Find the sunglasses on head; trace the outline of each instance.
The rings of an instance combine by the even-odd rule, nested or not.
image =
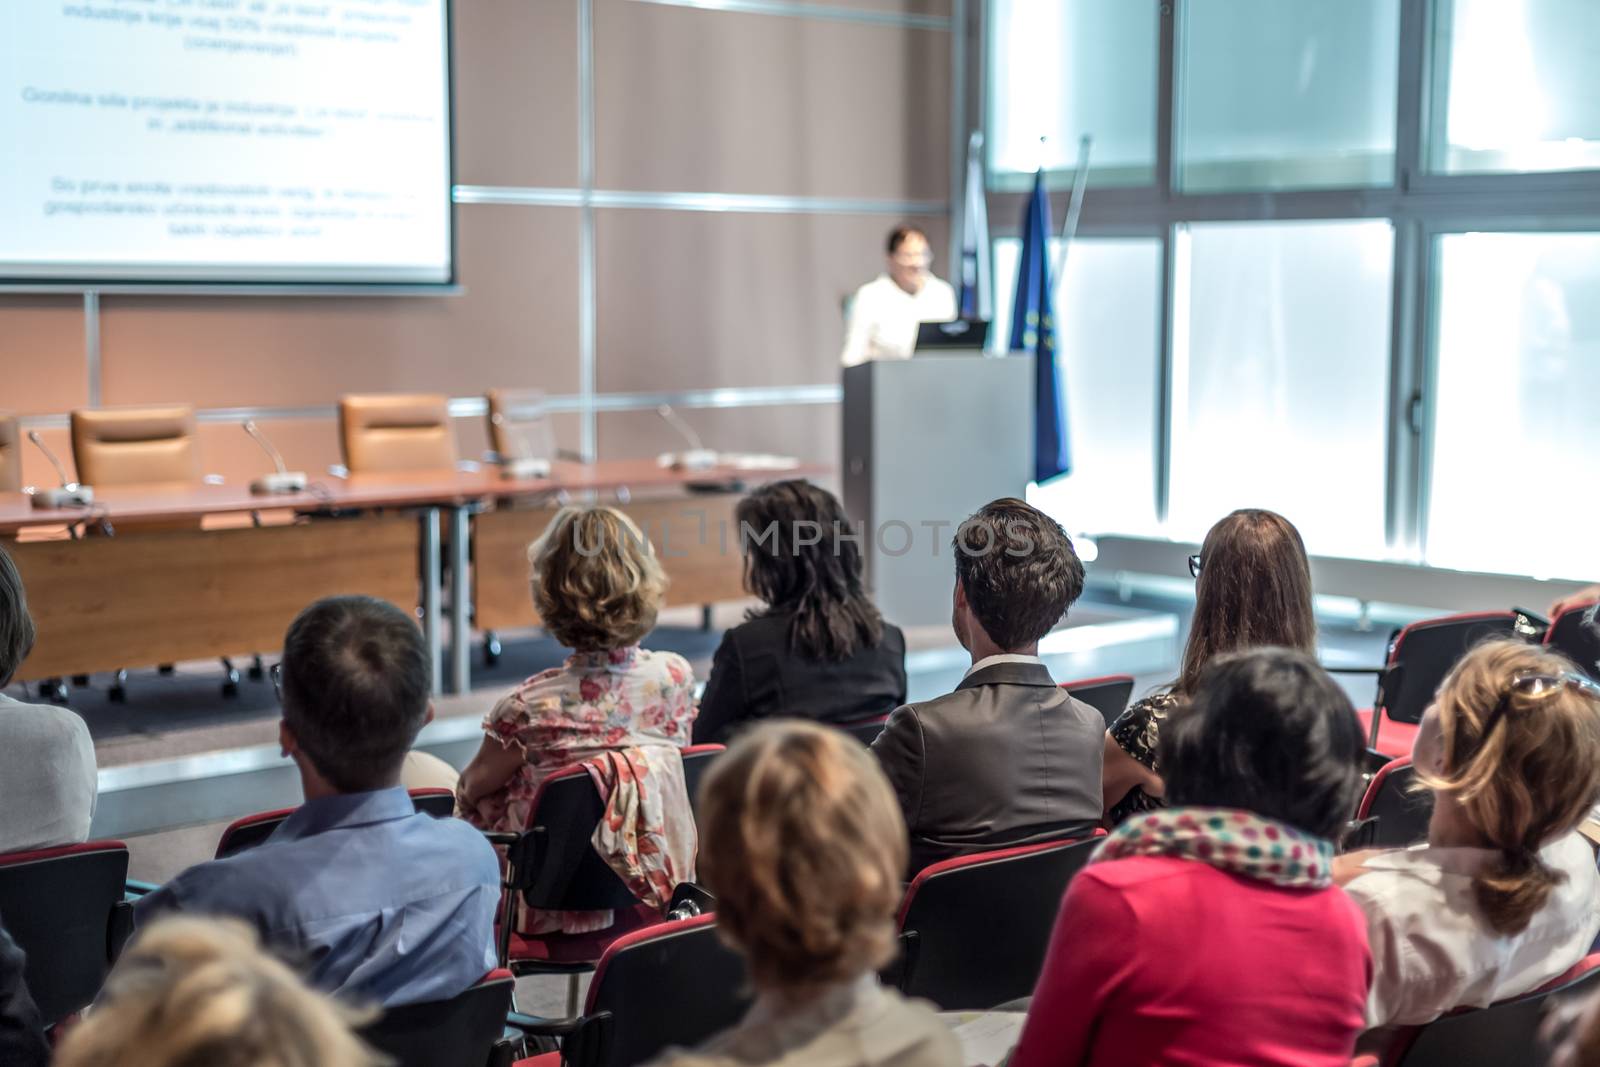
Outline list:
[[[1563,671],[1557,674],[1526,674],[1515,677],[1485,722],[1473,750],[1479,749],[1486,743],[1499,723],[1511,709],[1513,696],[1536,699],[1540,699],[1561,689],[1570,687],[1583,693],[1596,701],[1600,701],[1600,684],[1584,675],[1574,671]]]

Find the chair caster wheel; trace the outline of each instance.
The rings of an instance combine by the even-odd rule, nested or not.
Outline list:
[[[109,688],[108,693],[108,700],[112,703],[121,704],[125,704],[127,700],[127,693],[126,688],[122,685],[118,684]]]

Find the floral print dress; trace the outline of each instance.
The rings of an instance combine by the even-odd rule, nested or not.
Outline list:
[[[1157,759],[1160,729],[1168,714],[1178,705],[1180,698],[1170,692],[1162,692],[1135,702],[1114,721],[1109,729],[1110,736],[1122,750],[1154,773],[1161,774]],[[1165,801],[1158,797],[1153,797],[1136,785],[1106,813],[1105,821],[1108,826],[1115,827],[1133,814],[1165,808]]]
[[[538,785],[554,771],[575,764],[585,764],[607,804],[607,815],[595,832],[596,849],[643,901],[664,904],[677,883],[693,879],[697,841],[679,750],[689,745],[695,713],[693,669],[676,653],[647,651],[636,646],[571,654],[562,666],[531,676],[499,702],[483,721],[485,733],[507,747],[519,747],[526,762],[503,786],[504,814],[486,824],[472,810],[461,813],[487,831],[525,831]],[[583,933],[612,926],[612,912],[537,912],[525,908],[519,927],[523,933]]]

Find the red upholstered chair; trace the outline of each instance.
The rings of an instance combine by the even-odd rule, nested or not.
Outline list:
[[[1389,756],[1409,755],[1419,721],[1438,687],[1451,668],[1470,648],[1489,638],[1516,636],[1517,612],[1506,611],[1459,614],[1416,622],[1399,629],[1390,639],[1385,666],[1380,670],[1374,709],[1360,712],[1369,736],[1369,747]]]
[[[508,970],[498,969],[455,998],[391,1007],[359,1032],[364,1041],[388,1057],[394,1067],[510,1067],[520,1040],[504,1037],[511,1007],[515,980]]]
[[[1360,828],[1348,844],[1353,847],[1403,848],[1426,839],[1433,806],[1432,794],[1415,788],[1415,776],[1410,757],[1406,755],[1387,763],[1373,775],[1357,809],[1356,820]]]
[[[663,917],[641,903],[592,846],[592,835],[605,810],[586,769],[575,764],[554,772],[540,784],[531,805],[527,830],[520,834],[488,834],[491,840],[506,847],[506,893],[499,934],[500,963],[517,974],[546,973],[571,975],[568,1015],[576,1014],[577,976],[594,969],[609,945],[628,931],[663,921]],[[531,908],[556,911],[614,911],[617,920],[611,928],[593,933],[524,936],[514,930],[518,896]],[[686,784],[694,797],[705,768],[725,749],[720,744],[686,748],[682,754]]]
[[[1549,1063],[1553,1051],[1540,1036],[1541,1025],[1553,1001],[1600,990],[1600,954],[1592,954],[1561,975],[1528,994],[1501,1001],[1482,1009],[1470,1009],[1452,1013],[1422,1027],[1401,1028],[1381,1058],[1382,1067],[1538,1067]]]
[[[1591,614],[1596,608],[1596,601],[1567,608],[1551,620],[1543,640],[1546,646],[1565,655],[1590,677],[1600,680],[1600,625]]]
[[[54,1024],[89,1005],[100,990],[109,968],[132,929],[131,906],[123,901],[128,867],[128,848],[120,841],[102,841],[0,855],[0,919],[27,955],[25,979],[47,1025]]]
[[[869,746],[874,742],[882,731],[889,717],[887,713],[882,715],[853,722],[837,724],[837,728],[853,736],[862,743]]]
[[[596,968],[581,1017],[543,1028],[531,1025],[530,1031],[564,1035],[561,1054],[523,1061],[539,1065],[563,1063],[568,1067],[632,1067],[650,1060],[668,1047],[695,1047],[738,1022],[750,1006],[750,995],[744,960],[718,938],[713,914],[655,924],[616,939],[607,949]]]
[[[1031,994],[1040,972],[1053,927],[1069,881],[1088,861],[1103,834],[1079,841],[1046,843],[980,853],[936,863],[920,872],[910,885],[900,909],[898,924],[906,957],[899,984],[906,995],[928,999],[945,1011],[984,1010]]]
[[[223,832],[219,839],[214,858],[220,859],[261,845],[297,808],[285,808],[245,816],[231,823]],[[420,788],[409,791],[417,811],[437,817],[448,817],[453,813],[454,795],[450,790],[439,788]]]
[[[1125,674],[1116,674],[1060,683],[1071,696],[1088,704],[1100,712],[1108,728],[1129,704],[1135,681],[1133,676]]]

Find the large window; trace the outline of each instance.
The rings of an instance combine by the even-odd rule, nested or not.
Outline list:
[[[1479,571],[1586,579],[1600,578],[1600,495],[1590,491],[1600,452],[1600,88],[1600,0],[991,0],[985,7],[990,203],[1000,341],[1013,295],[1020,196],[1041,158],[1051,168],[1058,221],[1080,134],[1093,136],[1090,183],[1057,306],[1075,462],[1072,475],[1035,493],[1073,530],[1195,539],[1235,507],[1272,507],[1296,522],[1313,554],[1402,561]]]
[[[994,0],[988,26],[991,79],[987,153],[992,171],[1031,174],[1042,165],[1053,171],[1071,170],[1076,164],[1080,137],[1091,135],[1091,180],[1096,184],[1146,184],[1154,180],[1156,153],[1156,78],[1158,35],[1158,4],[1128,0]]]
[[[1466,233],[1438,238],[1439,272],[1435,364],[1437,413],[1433,430],[1426,558],[1429,563],[1463,569],[1590,579],[1600,576],[1600,495],[1594,491],[1600,464],[1600,422],[1600,233]]]
[[[1600,4],[1595,0],[1442,0],[1435,9],[1435,91],[1444,105],[1433,125],[1432,162],[1437,169],[1448,172],[1545,171],[1600,167]]]
[[[1068,405],[1068,429],[1074,462],[1073,472],[1035,490],[1031,500],[1071,532],[1149,534],[1158,532],[1154,478],[1158,410],[1161,242],[1153,239],[1098,239],[1073,242],[1056,293],[1059,352]],[[997,302],[993,335],[1009,338],[1010,296],[1014,291],[1021,242],[1011,238],[995,243],[995,274]],[[1059,243],[1052,241],[1052,256],[1059,256]]]
[[[1199,540],[1213,522],[1240,506],[1277,510],[1297,525],[1313,554],[1365,557],[1384,554],[1384,489],[1392,248],[1393,234],[1388,222],[1368,222],[1215,224],[1186,227],[1178,236],[1174,331],[1170,531],[1176,537]]]
[[[1393,174],[1400,0],[1188,0],[1180,32],[1182,82],[1177,133],[1178,183],[1188,191],[1388,184]]]

